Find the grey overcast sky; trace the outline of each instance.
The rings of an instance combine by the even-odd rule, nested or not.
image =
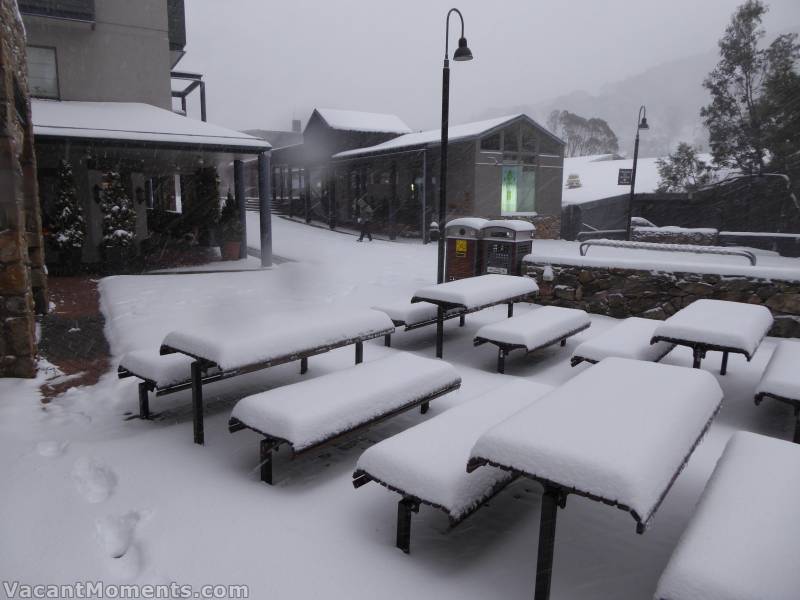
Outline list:
[[[288,0],[186,0],[188,52],[177,68],[204,73],[208,86],[208,120],[234,128],[289,129],[292,117],[306,121],[314,106],[397,113],[414,129],[437,128],[441,109],[441,65],[444,52],[445,14],[454,4],[437,0]],[[459,0],[457,5],[465,17],[465,34],[476,59],[468,63],[451,63],[451,123],[465,122],[491,107],[535,104],[575,90],[597,91],[603,84],[617,81],[664,62],[713,49],[740,0]],[[772,0],[765,23],[768,39],[785,29],[800,26],[800,0]],[[451,52],[460,32],[456,14],[451,19]]]

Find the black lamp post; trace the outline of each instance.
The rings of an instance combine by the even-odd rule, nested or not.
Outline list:
[[[634,194],[638,155],[639,143],[639,134],[640,130],[648,130],[649,128],[646,117],[646,108],[643,104],[639,110],[637,118],[637,124],[635,140],[633,163],[631,177],[631,183],[627,214],[627,240],[631,239],[632,205],[633,207]]]
[[[446,217],[447,150],[448,142],[449,105],[449,59],[448,55],[449,29],[449,18],[453,12],[457,13],[461,21],[461,35],[459,39],[458,46],[453,56],[453,61],[465,61],[472,60],[473,56],[467,45],[467,41],[464,35],[464,18],[458,9],[452,7],[447,14],[446,22],[445,51],[443,67],[442,96],[441,139],[441,166],[439,188],[440,192],[439,211],[439,223],[440,233],[438,241],[438,258],[437,283],[444,283],[445,243],[444,228]]]

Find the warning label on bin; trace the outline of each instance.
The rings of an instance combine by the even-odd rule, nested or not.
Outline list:
[[[455,253],[457,257],[465,257],[467,253],[467,240],[457,239],[455,242]]]

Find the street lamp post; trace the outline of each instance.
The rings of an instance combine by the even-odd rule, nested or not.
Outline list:
[[[630,191],[628,203],[627,216],[627,225],[626,229],[627,236],[627,240],[631,240],[631,231],[632,211],[634,196],[637,167],[640,134],[640,130],[648,130],[649,128],[646,117],[646,108],[643,104],[638,111],[637,122],[632,170],[631,177]]]
[[[439,225],[440,233],[438,245],[437,283],[444,283],[444,275],[445,245],[444,228],[446,217],[447,152],[448,140],[449,108],[449,57],[448,53],[449,45],[449,20],[452,13],[458,14],[461,24],[461,35],[456,49],[453,56],[453,61],[465,61],[472,60],[473,56],[467,45],[467,41],[464,35],[464,21],[461,12],[455,8],[448,10],[446,21],[445,50],[443,67],[441,133],[441,164],[439,188],[440,193],[439,208]]]

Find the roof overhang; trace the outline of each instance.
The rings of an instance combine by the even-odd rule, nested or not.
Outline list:
[[[238,154],[259,154],[271,149],[271,145],[265,141],[246,134],[201,121],[178,115],[174,112],[142,103],[58,101],[36,99],[31,102],[35,139],[69,140],[103,146],[116,146]]]

